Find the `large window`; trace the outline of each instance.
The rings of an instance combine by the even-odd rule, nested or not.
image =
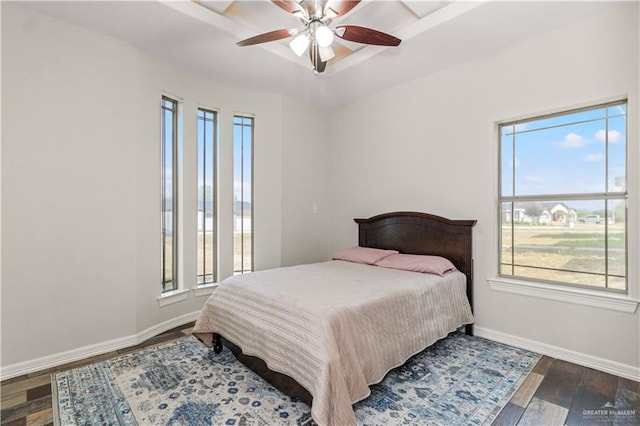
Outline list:
[[[239,274],[253,271],[253,141],[254,119],[249,117],[235,116],[234,121],[233,146],[234,190],[234,273]]]
[[[499,187],[500,235],[500,275],[540,281],[622,292],[627,292],[626,191],[627,106],[625,100],[562,113],[500,124],[500,172]]]
[[[209,284],[216,281],[216,248],[217,244],[216,207],[216,152],[217,130],[217,116],[216,112],[198,108],[198,189],[197,234],[197,285]]]
[[[177,168],[178,146],[177,138],[178,108],[178,102],[163,95],[161,105],[161,196],[162,202],[161,211],[161,262],[162,292],[172,291],[177,289],[177,192]]]

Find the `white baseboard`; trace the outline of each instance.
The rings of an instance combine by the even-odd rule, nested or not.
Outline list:
[[[4,380],[54,367],[94,356],[125,348],[139,344],[163,332],[195,320],[200,312],[198,311],[176,317],[153,326],[134,335],[124,337],[97,344],[87,346],[60,353],[34,359],[0,367],[0,380]]]
[[[474,335],[491,340],[528,350],[552,357],[605,372],[636,381],[640,381],[640,368],[637,366],[628,365],[578,352],[555,346],[527,339],[474,325]]]
[[[200,312],[199,311],[185,314],[153,326],[134,335],[116,339],[105,342],[39,358],[9,365],[0,368],[0,381],[46,369],[139,344],[163,332],[195,320]],[[532,351],[552,357],[588,367],[640,382],[640,368],[546,344],[474,325],[474,332],[476,336]]]

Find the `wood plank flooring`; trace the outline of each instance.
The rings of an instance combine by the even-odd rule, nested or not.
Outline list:
[[[519,425],[523,426],[584,425],[602,426],[607,425],[640,425],[640,383],[567,362],[543,356],[495,420],[493,426],[506,426]],[[1,403],[0,424],[10,426],[31,426],[52,425],[53,419],[50,374],[115,357],[121,354],[157,345],[190,335],[193,322],[166,332],[139,345],[3,381],[0,385]]]

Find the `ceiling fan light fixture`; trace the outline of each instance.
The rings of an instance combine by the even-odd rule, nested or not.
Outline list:
[[[319,25],[315,31],[315,38],[319,46],[324,47],[328,47],[332,44],[334,37],[333,31],[325,25]]]
[[[323,47],[325,46],[319,46],[319,54],[321,61],[326,62],[335,57],[335,53],[331,47],[329,46]]]
[[[307,34],[300,34],[291,41],[289,45],[295,54],[300,57],[306,50],[308,46],[309,42],[309,38]]]

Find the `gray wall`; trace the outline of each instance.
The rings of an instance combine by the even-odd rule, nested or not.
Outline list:
[[[313,189],[313,201],[325,202],[324,180],[317,177],[325,168],[305,151],[321,139],[303,140],[301,131],[292,131],[285,116],[293,114],[323,117],[323,112],[275,94],[235,89],[200,80],[145,56],[129,44],[33,12],[17,5],[4,3],[2,13],[2,366],[37,365],[132,341],[131,337],[198,312],[207,297],[188,292],[186,300],[160,308],[160,187],[160,96],[165,92],[183,100],[183,159],[185,166],[180,175],[182,219],[180,253],[185,262],[179,277],[187,290],[196,286],[196,110],[200,106],[218,109],[220,126],[219,169],[219,266],[222,279],[232,273],[233,180],[232,173],[232,118],[235,113],[255,114],[255,269],[277,268],[283,264],[324,260],[326,253],[326,226],[323,214],[312,215],[308,189],[293,178],[304,168]],[[307,226],[307,220],[316,220],[314,227]]]
[[[451,218],[479,220],[474,230],[476,324],[479,330],[569,355],[600,362],[604,360],[626,372],[640,374],[640,318],[637,311],[633,314],[490,290],[487,279],[497,277],[497,157],[498,151],[496,122],[594,103],[614,97],[628,97],[629,240],[629,274],[630,298],[638,301],[640,274],[639,268],[640,212],[638,207],[640,156],[638,145],[639,21],[638,2],[611,5],[608,12],[533,38],[503,50],[368,97],[336,110],[331,114],[332,144],[330,164],[331,189],[330,252],[357,243],[350,218],[368,216],[391,210],[413,210],[430,212]]]

